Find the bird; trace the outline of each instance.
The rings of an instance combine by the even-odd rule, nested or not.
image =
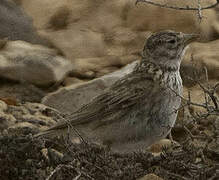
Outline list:
[[[129,152],[143,150],[152,144],[166,137],[174,126],[181,103],[181,97],[183,90],[182,80],[179,72],[182,59],[188,45],[195,40],[199,36],[196,34],[187,34],[180,32],[175,32],[171,30],[166,30],[152,34],[146,41],[143,48],[141,61],[135,67],[132,72],[119,79],[102,93],[93,98],[89,103],[85,104],[73,113],[68,116],[66,121],[60,122],[48,129],[36,135],[36,137],[54,134],[61,132],[67,133],[67,129],[71,129],[71,138],[77,138],[81,141],[84,140],[88,142],[102,145],[109,148],[113,151],[120,152]]]

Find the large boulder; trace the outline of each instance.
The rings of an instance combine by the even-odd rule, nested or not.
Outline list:
[[[71,62],[66,59],[62,57],[57,55],[55,50],[47,48],[43,46],[39,45],[33,45],[29,43],[22,41],[7,41],[4,45],[0,50],[0,77],[22,82],[29,83],[40,86],[48,86],[55,83],[58,83],[63,80],[70,70],[72,70],[72,66]]]
[[[50,46],[52,44],[49,41],[39,36],[34,28],[32,23],[32,19],[25,13],[21,7],[17,5],[13,2],[9,0],[1,0],[0,3],[0,38],[7,38],[10,40],[21,40],[29,42],[35,44],[41,44]]]

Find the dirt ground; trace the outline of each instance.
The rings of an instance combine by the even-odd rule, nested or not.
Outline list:
[[[199,143],[194,139],[188,137],[178,145],[175,144],[168,148],[163,147],[162,154],[155,156],[148,152],[135,152],[128,154],[117,154],[95,145],[87,144],[76,145],[72,144],[66,139],[59,138],[47,139],[34,138],[30,135],[31,131],[27,129],[23,129],[19,135],[11,135],[9,134],[0,136],[0,145],[1,149],[0,154],[0,169],[1,179],[7,180],[11,179],[26,180],[39,180],[43,179],[52,180],[62,180],[78,179],[82,180],[91,179],[99,180],[108,179],[122,179],[126,180],[137,179],[149,173],[153,173],[167,180],[187,180],[191,179],[198,180],[215,180],[219,178],[219,153],[218,149],[212,148],[210,146],[200,147],[200,141]],[[210,143],[210,136],[209,141],[208,146]]]

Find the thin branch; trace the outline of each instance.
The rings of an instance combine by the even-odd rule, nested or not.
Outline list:
[[[199,23],[201,23],[203,16],[202,15],[202,11],[201,2],[200,1],[202,0],[198,0],[197,4],[198,2],[198,11],[197,16],[198,14]]]
[[[204,108],[205,109],[206,109],[206,105],[202,104],[197,104],[199,103],[192,102],[189,100],[188,100],[179,94],[174,90],[172,88],[168,87],[175,95],[179,97],[184,101],[188,104],[186,105],[192,105]]]
[[[198,84],[205,94],[207,94],[211,99],[215,107],[215,110],[219,110],[218,108],[219,106],[217,102],[218,102],[218,100],[216,96],[214,95],[216,91],[217,87],[218,85],[219,87],[219,83],[218,83],[212,88],[209,87],[209,83],[207,88],[197,80],[193,79],[189,77],[186,78],[191,79],[189,80],[193,81]],[[207,108],[206,105],[205,105],[204,109],[205,108],[209,111],[210,111],[208,106]],[[208,101],[207,103],[209,103]]]
[[[185,126],[183,126],[183,128],[188,134],[192,140],[197,139],[206,139],[206,137],[204,136],[194,136],[189,129]]]
[[[137,5],[137,4],[141,2],[144,3],[150,4],[156,6],[160,6],[158,7],[165,8],[179,10],[187,10],[198,11],[200,12],[202,10],[210,9],[215,7],[219,4],[219,0],[216,0],[218,1],[214,4],[204,7],[193,8],[188,6],[186,7],[182,7],[172,6],[164,4],[162,4],[154,2],[147,0],[137,0],[135,4]]]
[[[48,108],[51,110],[57,114],[55,115],[59,116],[57,117],[64,121],[68,124],[68,135],[67,133],[68,137],[67,137],[69,140],[70,132],[69,128],[71,128],[75,133],[81,140],[84,144],[87,144],[86,140],[85,140],[77,129],[78,128],[76,128],[71,124],[70,120],[65,118],[60,115],[61,113],[55,109],[51,108]]]

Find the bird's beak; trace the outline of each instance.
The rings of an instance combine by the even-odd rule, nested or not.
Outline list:
[[[183,34],[183,40],[185,45],[187,45],[192,42],[196,40],[200,37],[198,34]]]

